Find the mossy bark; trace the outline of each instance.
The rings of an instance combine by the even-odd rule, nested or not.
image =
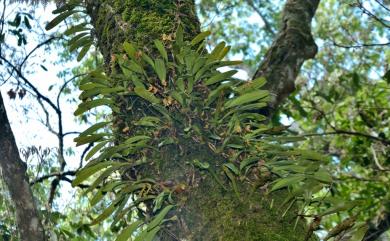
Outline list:
[[[280,205],[285,196],[284,191],[278,192],[271,196],[266,196],[264,190],[254,188],[245,181],[238,183],[238,193],[234,192],[223,173],[221,168],[224,158],[212,151],[210,147],[201,141],[191,137],[180,137],[178,145],[169,145],[165,147],[157,154],[151,154],[150,158],[157,160],[146,167],[138,170],[137,174],[146,177],[151,177],[160,182],[169,183],[174,186],[179,184],[183,187],[180,192],[176,192],[175,199],[178,205],[174,212],[178,220],[167,225],[159,234],[160,240],[246,240],[283,241],[304,240],[306,227],[302,219],[294,230],[295,219],[293,209],[283,218]],[[99,47],[104,57],[107,71],[112,71],[113,54],[123,54],[122,44],[125,40],[134,43],[141,49],[154,53],[153,40],[173,37],[179,23],[183,24],[186,39],[192,39],[199,31],[200,27],[195,12],[195,5],[193,0],[104,0],[89,2],[88,11],[94,25]],[[129,126],[139,112],[147,112],[141,105],[132,110],[125,109],[115,118]],[[190,164],[195,159],[210,163],[212,172],[216,175],[212,175],[210,171],[201,171]],[[167,131],[159,134],[168,136],[182,132],[183,126],[171,126]],[[122,142],[119,134],[117,142]]]

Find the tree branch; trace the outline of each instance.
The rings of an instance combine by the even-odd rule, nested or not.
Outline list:
[[[0,92],[0,167],[1,167],[5,182],[10,193],[12,199],[15,206],[16,220],[20,237],[20,239],[24,241],[31,240],[46,240],[43,227],[35,205],[33,194],[29,186],[28,178],[26,174],[26,164],[21,160],[15,140],[8,119],[2,97]]]
[[[266,87],[270,92],[271,98],[267,115],[271,116],[280,103],[291,93],[295,90],[295,86],[294,82],[305,60],[313,58],[317,52],[317,47],[311,33],[311,21],[314,16],[320,0],[288,0],[285,6],[282,16],[282,26],[277,36],[255,74],[253,78],[265,77],[267,81]]]
[[[380,142],[385,145],[390,145],[390,140],[388,140],[378,137],[370,135],[364,133],[349,131],[337,129],[334,129],[336,130],[332,132],[316,133],[312,133],[301,135],[298,136],[305,137],[317,136],[334,135],[348,135],[365,137],[365,138],[373,140]]]
[[[261,12],[259,8],[255,6],[253,0],[248,0],[247,2],[250,7],[255,11],[264,23],[265,30],[273,37],[274,37],[276,33],[275,32],[272,28],[271,25]]]
[[[381,47],[385,46],[390,45],[390,42],[382,43],[365,43],[354,45],[345,45],[338,43],[337,44],[334,40],[333,43],[333,45],[338,47],[350,49],[348,48],[355,48],[372,47]]]
[[[60,179],[65,176],[70,175],[74,176],[76,173],[76,171],[67,171],[65,172],[60,172],[48,174],[38,178],[30,183],[31,186],[36,184],[39,183],[43,182],[43,181],[48,179],[52,177],[60,177]]]
[[[374,226],[375,225],[370,226],[365,235],[362,241],[374,241],[378,239],[383,233],[390,229],[390,213],[388,212],[386,212],[381,215],[383,218],[379,221],[378,225]]]

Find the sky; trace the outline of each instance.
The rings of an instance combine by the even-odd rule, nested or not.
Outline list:
[[[15,86],[13,81],[9,81],[0,87],[6,108],[8,117],[19,149],[24,149],[31,146],[54,149],[58,146],[58,139],[53,133],[49,132],[47,128],[42,122],[45,122],[45,115],[35,98],[27,94],[25,98],[21,99],[17,98],[13,100],[9,98],[7,92]],[[49,92],[50,85],[63,83],[64,80],[58,77],[58,74],[65,69],[77,66],[77,61],[71,61],[67,63],[54,63],[58,54],[56,51],[48,52],[43,48],[39,48],[31,57],[24,70],[26,78],[37,87],[40,92],[55,102],[58,91],[58,87]],[[68,97],[63,95],[60,102],[63,115],[64,133],[70,131],[81,131],[88,126],[78,123],[73,115],[76,105],[67,101]],[[58,203],[60,209],[64,208],[66,204],[71,203],[74,191],[68,182],[62,182],[63,186],[60,192],[65,194]],[[36,9],[35,16],[39,16],[41,22],[47,22],[55,17],[51,13],[55,8],[54,4],[48,4],[45,8],[39,7]],[[73,148],[76,153],[72,156],[65,157],[68,165],[67,170],[73,170],[78,169],[82,148]],[[38,43],[33,34],[27,34],[28,43],[25,47],[27,53],[33,49]],[[57,130],[57,120],[52,109],[46,105],[51,117],[50,119],[53,129]],[[74,147],[73,139],[76,135],[68,135],[65,139],[65,147]],[[17,10],[13,5],[7,6],[9,16],[14,16]],[[36,165],[38,160],[29,158],[30,164]],[[8,43],[15,42],[15,38],[7,38]],[[40,64],[44,65],[49,71],[46,71],[40,67]],[[71,96],[78,96],[79,93],[72,93]]]

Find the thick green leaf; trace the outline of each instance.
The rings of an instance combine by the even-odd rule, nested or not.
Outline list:
[[[121,61],[120,63],[122,68],[125,68],[133,72],[137,73],[142,74],[144,73],[144,69],[138,64],[133,60],[128,61],[128,60],[126,61]]]
[[[103,171],[95,180],[86,191],[87,192],[89,192],[93,190],[108,177],[122,167],[122,165],[115,165],[117,166],[112,166]],[[91,203],[91,206],[93,206],[95,205]]]
[[[226,45],[226,43],[224,42],[222,42],[218,44],[212,51],[209,56],[209,62],[216,60],[220,59],[219,58],[219,57],[224,49]]]
[[[160,121],[160,118],[152,116],[145,116],[147,117],[142,117],[139,121],[135,122],[135,125],[145,126],[154,127],[158,125]]]
[[[256,89],[260,89],[266,83],[266,79],[263,77],[259,77],[252,81],[249,81],[245,82],[241,85],[235,89],[235,91],[242,95],[243,94],[250,92]]]
[[[88,83],[80,85],[79,88],[81,90],[89,90],[97,88],[107,88],[107,86],[99,83],[88,82]]]
[[[151,137],[143,135],[136,135],[138,136],[134,136],[127,139],[124,143],[126,144],[130,144],[140,141],[144,140],[148,140],[152,138]]]
[[[79,54],[78,53],[77,61],[80,62],[84,57],[87,53],[92,45],[92,43],[84,45]]]
[[[149,231],[153,229],[159,225],[160,225],[163,220],[168,213],[174,206],[175,205],[168,205],[159,212],[148,225],[147,230]]]
[[[135,86],[134,91],[137,95],[150,102],[154,104],[157,104],[161,102],[161,100],[154,96],[154,94],[148,91],[144,88],[140,87],[136,87]]]
[[[202,169],[208,169],[210,166],[208,162],[202,162],[196,159],[194,160],[193,161],[194,165],[199,168]]]
[[[106,219],[115,211],[117,202],[116,204],[115,200],[111,205],[104,210],[97,218],[92,221],[90,225],[95,225],[99,223],[100,223]]]
[[[56,14],[63,13],[63,12],[72,10],[78,5],[76,4],[64,4],[64,5],[58,8],[53,11],[52,10],[52,14]]]
[[[235,60],[237,61],[219,61],[215,62],[215,67],[219,68],[220,67],[230,66],[239,65],[243,63],[243,61],[239,61]]]
[[[93,44],[93,40],[92,40],[90,35],[87,35],[83,37],[72,43],[69,48],[69,51],[72,52],[79,48],[83,47],[87,45],[91,45]]]
[[[158,40],[155,40],[154,43],[156,47],[165,61],[168,61],[168,56],[164,46],[162,42]]]
[[[224,166],[225,166],[232,171],[235,175],[239,176],[240,174],[240,172],[238,168],[232,163],[225,163]]]
[[[56,17],[46,25],[45,29],[48,30],[50,30],[65,20],[66,18],[75,13],[79,11],[72,10],[70,11],[66,11],[62,13]]]
[[[253,157],[245,159],[244,160],[240,162],[240,171],[241,171],[245,168],[249,166],[258,162],[259,160],[259,158],[257,157]]]
[[[154,65],[156,73],[164,86],[166,82],[166,69],[164,61],[161,59],[156,59],[155,61],[155,65]]]
[[[89,39],[90,35],[89,37],[90,33],[88,32],[83,32],[81,33],[80,33],[73,37],[67,42],[67,46],[71,46],[76,42],[80,40],[81,38],[86,37]]]
[[[76,173],[76,178],[72,181],[72,185],[73,187],[78,185],[92,175],[101,170],[105,168],[114,164],[114,162],[110,161],[105,161],[107,162],[102,162],[92,165],[84,167],[84,168]],[[121,163],[117,162],[116,165],[120,164],[122,165],[125,163]]]
[[[153,69],[155,69],[155,65],[154,62],[147,54],[143,53],[142,52],[142,57],[144,61],[148,63]]]
[[[79,133],[79,137],[84,136],[90,135],[91,134],[102,128],[110,123],[111,122],[99,122],[101,123],[97,123],[93,125],[84,131],[80,134]]]
[[[144,241],[153,241],[154,238],[159,231],[160,231],[161,227],[155,227],[154,229],[150,230],[147,234],[144,239]]]
[[[122,87],[116,87],[112,88],[108,87],[101,87],[92,89],[82,92],[82,93],[79,97],[80,100],[85,100],[88,98],[92,98],[100,94],[101,95],[106,95],[123,91],[126,90]]]
[[[184,100],[183,95],[176,91],[172,91],[171,94],[172,97],[180,103],[180,105],[184,106]]]
[[[271,190],[269,191],[272,192],[278,190],[285,187],[290,186],[294,184],[296,184],[304,180],[305,178],[305,176],[299,175],[294,175],[296,176],[291,176],[280,178],[274,183]]]
[[[114,103],[115,102],[111,99],[95,99],[97,100],[93,100],[81,103],[78,107],[78,108],[74,113],[75,116],[79,115],[93,108],[100,106],[106,105],[110,105]]]
[[[105,146],[110,140],[104,140],[106,141],[102,141],[95,146],[86,154],[85,159],[87,161],[95,154]]]
[[[143,222],[139,220],[133,223],[127,227],[123,229],[116,239],[115,241],[128,241],[131,237],[131,236],[135,231]]]
[[[74,140],[77,144],[75,145],[78,146],[83,145],[89,143],[100,141],[106,136],[107,136],[111,135],[107,133],[97,133],[99,134],[95,134],[84,136],[80,136],[75,138]]]
[[[191,45],[193,46],[202,41],[212,33],[210,31],[206,31],[204,32],[203,32],[199,34],[191,41]]]
[[[104,193],[100,190],[98,190],[95,195],[94,195],[90,201],[90,205],[93,207],[104,198],[105,194],[106,193]]]
[[[313,174],[313,178],[321,182],[329,184],[333,182],[332,175],[331,177],[330,173],[324,170],[319,170]]]
[[[177,29],[176,34],[175,40],[176,44],[180,47],[183,45],[184,37],[184,33],[183,28],[181,24],[179,24]]]
[[[65,35],[67,36],[77,33],[77,32],[90,31],[90,30],[91,29],[86,27],[86,23],[82,23],[71,27],[64,32]]]
[[[356,226],[356,227],[354,231],[352,233],[352,237],[348,240],[351,241],[362,241],[369,227],[368,226],[366,223],[362,223],[354,226]]]
[[[205,81],[206,86],[207,85],[211,85],[219,82],[228,80],[230,78],[239,71],[235,70],[231,70],[226,72],[225,72],[215,75],[209,79]]]
[[[234,98],[230,100],[225,103],[225,108],[231,108],[236,106],[241,105],[252,102],[258,100],[262,99],[268,96],[268,91],[264,90],[256,90],[251,92],[250,92]]]
[[[124,42],[123,45],[123,47],[129,57],[134,58],[136,54],[136,50],[137,51],[134,45],[128,42]]]
[[[207,99],[206,100],[206,105],[208,106],[214,102],[219,96],[224,94],[225,91],[229,93],[229,90],[233,84],[232,82],[228,82],[220,85],[215,89],[210,92]]]

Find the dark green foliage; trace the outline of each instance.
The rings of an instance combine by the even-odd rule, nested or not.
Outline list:
[[[268,177],[273,173],[280,177],[271,191],[287,187],[293,188],[297,190],[288,204],[303,195],[310,201],[311,195],[325,187],[333,181],[324,170],[319,170],[320,164],[328,160],[317,153],[285,147],[281,143],[296,141],[295,139],[281,136],[276,138],[266,134],[271,129],[263,124],[265,117],[255,112],[260,108],[265,107],[269,92],[260,89],[265,84],[265,80],[260,78],[252,81],[242,81],[233,77],[236,71],[219,72],[217,68],[234,63],[221,61],[230,47],[222,43],[208,54],[204,48],[205,39],[210,33],[201,33],[190,42],[180,39],[182,30],[180,26],[177,32],[178,41],[154,42],[160,55],[153,58],[127,42],[122,45],[127,55],[116,55],[112,64],[114,69],[118,64],[121,71],[114,70],[110,78],[96,71],[82,81],[80,87],[83,91],[80,98],[84,101],[74,113],[78,115],[96,106],[107,105],[113,110],[112,128],[114,133],[108,133],[98,130],[109,123],[96,124],[81,134],[75,141],[80,145],[92,142],[99,143],[87,156],[88,159],[99,152],[78,174],[73,184],[78,185],[89,177],[99,173],[89,190],[101,185],[91,204],[96,204],[106,192],[115,193],[115,199],[92,224],[99,223],[115,212],[114,223],[131,223],[135,220],[134,211],[138,210],[138,214],[154,217],[145,219],[145,228],[141,234],[153,236],[156,232],[155,223],[163,224],[158,218],[169,213],[157,214],[158,210],[180,201],[180,193],[191,187],[181,181],[184,173],[167,173],[163,171],[172,165],[192,165],[210,175],[222,190],[233,193],[238,202],[244,200],[250,189],[242,185],[249,180],[255,190],[267,183],[267,178],[263,179],[252,176],[256,170],[267,173]],[[214,160],[198,160],[202,155],[202,148],[217,158]],[[173,184],[156,180],[154,173],[166,173],[161,180],[173,180]],[[183,152],[191,146],[201,148],[189,156]],[[299,187],[301,183],[309,181],[311,186],[306,186],[305,193]],[[145,167],[150,171],[134,176],[131,170],[139,170],[140,174]],[[173,159],[163,155],[168,149],[175,155]],[[120,115],[126,108],[131,114],[127,116]],[[153,209],[143,211],[142,204]],[[109,145],[114,139],[117,144],[113,146]],[[129,236],[129,231],[125,228],[124,232]],[[171,216],[170,220],[174,220],[176,216]],[[121,175],[115,177],[115,172]],[[133,201],[128,203],[130,197]]]

